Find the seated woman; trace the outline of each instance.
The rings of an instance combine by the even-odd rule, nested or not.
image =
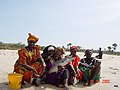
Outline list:
[[[42,75],[44,71],[43,61],[42,60],[40,52],[40,46],[34,44],[38,41],[38,38],[33,35],[32,36],[29,32],[29,36],[27,40],[28,42],[28,46],[25,46],[27,47],[20,49],[22,50],[18,50],[19,59],[17,60],[14,66],[14,72],[23,74],[23,84],[25,80],[27,82],[30,84],[31,82],[32,77],[33,79],[32,84],[34,84],[36,86],[40,85],[36,82],[36,79]]]
[[[67,69],[65,69],[63,65],[58,65],[58,71],[56,72],[51,73],[47,74],[46,78],[44,78],[44,82],[54,85],[58,87],[67,87],[68,86],[68,82],[69,74]],[[55,50],[54,57],[52,57],[56,60],[54,61],[57,61],[63,58],[61,57],[64,53],[62,48],[56,48]]]
[[[91,85],[92,83],[97,82],[98,79],[99,81],[99,77],[100,67],[101,62],[90,56],[92,56],[92,51],[90,50],[86,50],[85,53],[86,58],[81,59],[80,66],[79,64],[79,68],[83,73],[83,77],[85,81],[84,85],[87,86]]]
[[[55,50],[55,52],[53,56],[54,60],[57,61],[65,57],[63,55],[65,54],[65,50],[63,48],[57,47]]]
[[[77,46],[74,46],[70,47],[70,55],[68,55],[76,58],[67,64],[69,65],[66,66],[67,70],[68,69],[70,77],[69,75],[69,84],[72,84],[73,85],[80,81],[82,78],[82,73],[78,68],[78,66],[80,62],[80,58],[77,54],[76,56],[77,49],[78,50]],[[76,78],[76,80],[78,81],[74,82]]]
[[[55,52],[56,47],[52,45],[50,45],[46,47],[43,51],[42,56],[46,65],[46,71],[49,71],[50,69],[53,65],[55,61],[54,62],[53,56]]]

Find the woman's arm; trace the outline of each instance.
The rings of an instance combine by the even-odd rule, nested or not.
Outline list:
[[[19,64],[22,66],[27,69],[32,71],[37,74],[37,71],[33,68],[31,66],[24,64]]]
[[[42,63],[45,69],[46,65],[43,58],[41,57],[36,60],[42,62]]]

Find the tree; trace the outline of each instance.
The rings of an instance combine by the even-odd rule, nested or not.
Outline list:
[[[71,47],[72,43],[68,43],[67,46],[68,49]]]
[[[0,44],[2,44],[4,43],[0,41]]]
[[[66,49],[63,45],[62,48],[66,50]]]
[[[22,45],[22,42],[18,42],[18,45]]]
[[[112,44],[114,50],[116,50],[117,46],[117,44],[115,43]]]
[[[81,46],[77,46],[78,48],[79,51],[81,48]]]
[[[45,48],[45,46],[41,46],[41,47],[42,52]]]
[[[109,52],[110,52],[112,48],[110,47],[112,46],[108,46]]]

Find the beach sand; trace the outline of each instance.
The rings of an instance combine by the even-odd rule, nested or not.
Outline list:
[[[120,90],[120,56],[109,55],[105,55],[104,53],[102,61],[101,59],[100,61],[102,62],[101,69],[101,77],[100,82],[93,85],[89,87],[84,87],[82,83],[80,83],[74,86],[70,86],[70,90]],[[0,90],[13,90],[9,88],[8,81],[8,74],[13,72],[13,66],[18,57],[17,50],[0,50]],[[65,90],[62,88],[58,88],[52,85],[48,84],[43,84],[38,87],[26,85],[22,90]],[[81,57],[79,58],[83,58],[84,53],[76,53]],[[94,57],[97,54],[93,54]]]

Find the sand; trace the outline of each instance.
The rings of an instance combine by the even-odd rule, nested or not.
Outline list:
[[[120,90],[120,56],[109,55],[105,55],[104,53],[102,61],[101,59],[100,61],[102,62],[101,69],[101,77],[100,82],[93,85],[89,87],[84,87],[82,83],[80,83],[74,86],[70,86],[70,90]],[[13,66],[18,57],[17,52],[17,50],[0,50],[0,90],[13,90],[9,88],[8,81],[8,74],[13,72]],[[64,88],[58,88],[52,85],[48,84],[43,84],[38,87],[32,86],[27,85],[23,88],[20,90],[64,90]],[[76,53],[81,57],[79,58],[83,58],[84,53]],[[97,54],[93,54],[94,57]],[[102,82],[104,81],[110,81],[108,82]],[[68,54],[67,52],[66,54]]]

